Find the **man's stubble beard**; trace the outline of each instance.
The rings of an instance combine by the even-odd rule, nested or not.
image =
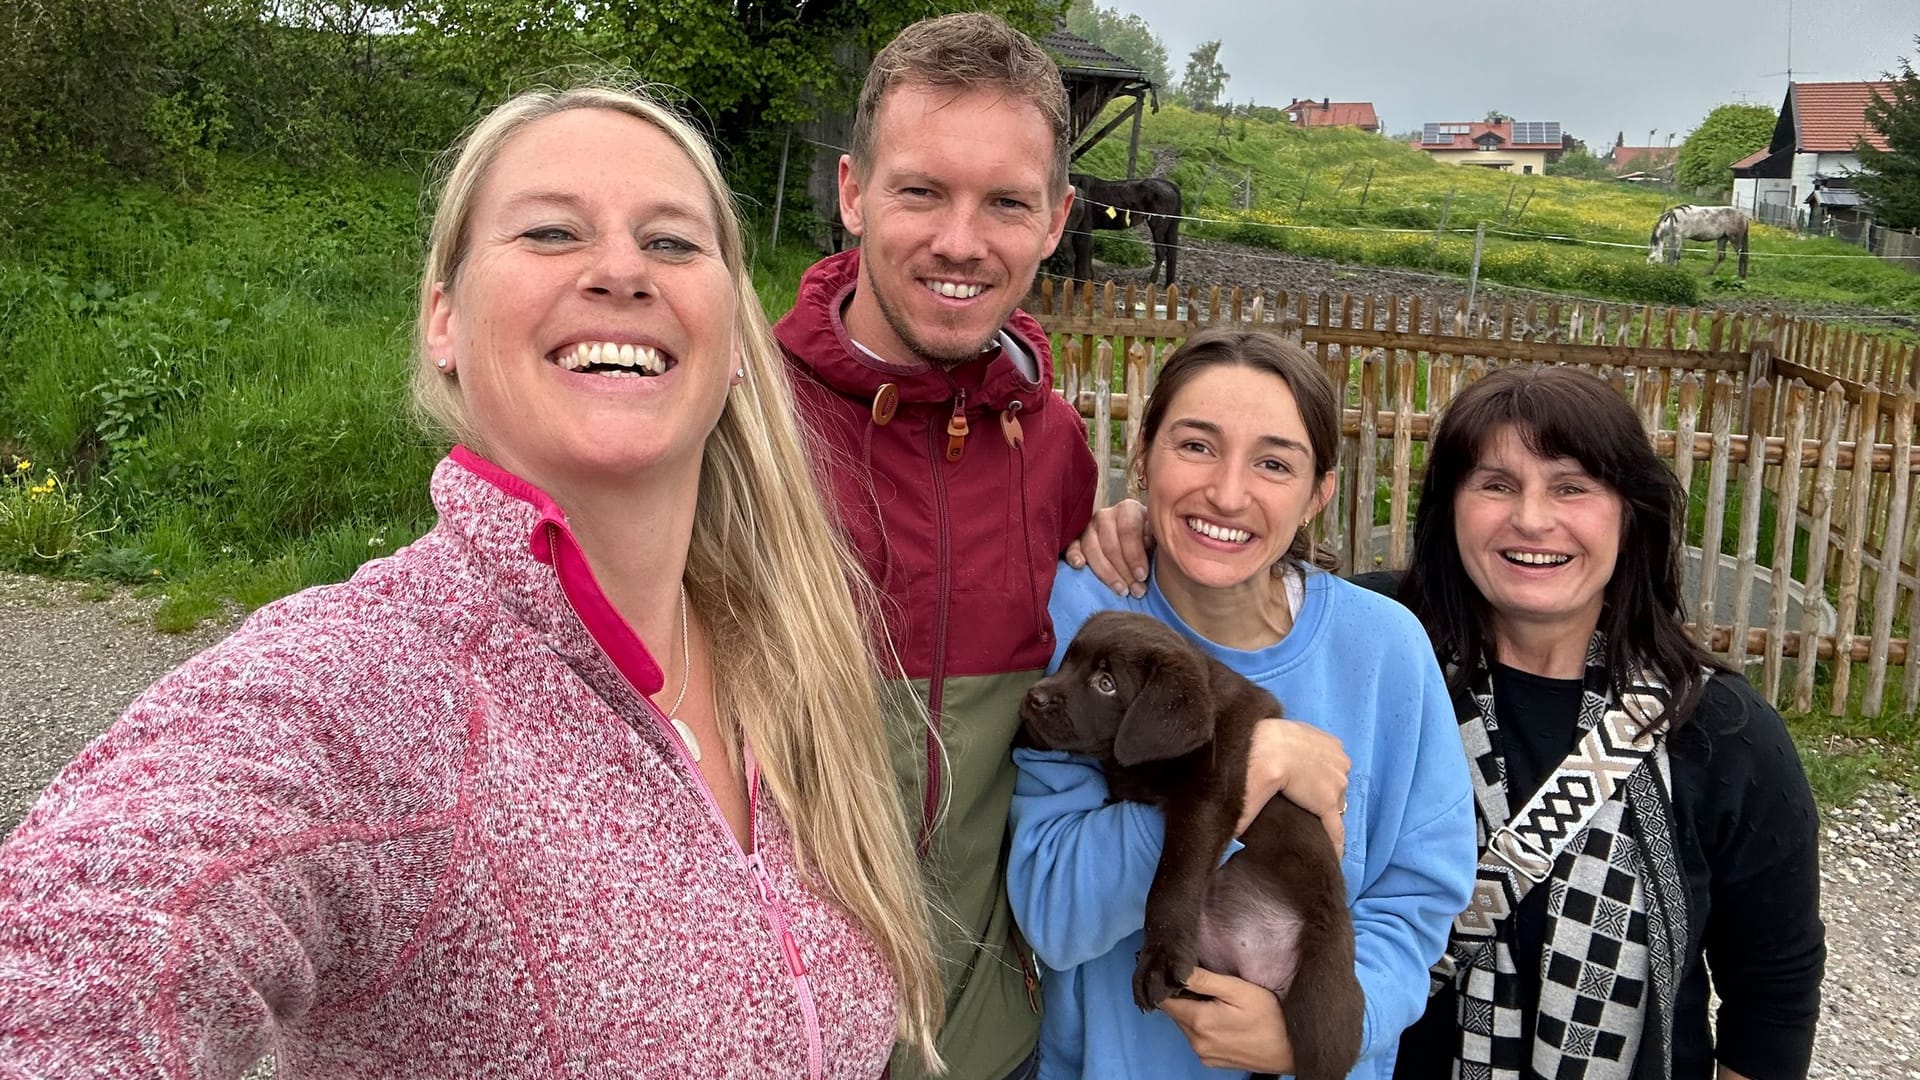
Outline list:
[[[1011,309],[998,320],[986,338],[970,350],[935,351],[916,331],[909,320],[891,304],[885,292],[876,285],[873,289],[875,303],[883,318],[896,337],[917,357],[935,366],[950,370],[977,358],[993,344],[1006,320],[1011,314]]]

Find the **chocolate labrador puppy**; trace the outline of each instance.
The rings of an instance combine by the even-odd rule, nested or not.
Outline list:
[[[1159,806],[1165,815],[1165,845],[1145,906],[1145,939],[1134,973],[1134,997],[1143,1012],[1182,989],[1196,964],[1266,987],[1279,997],[1300,1080],[1339,1080],[1350,1072],[1359,1055],[1364,1001],[1355,973],[1354,935],[1338,858],[1318,818],[1283,798],[1271,799],[1240,838],[1245,848],[1220,864],[1243,806],[1249,746],[1257,720],[1282,715],[1275,697],[1203,653],[1169,627],[1146,615],[1106,611],[1090,618],[1070,645],[1060,669],[1031,688],[1022,703],[1022,741],[1036,747],[1091,755],[1102,763],[1112,798]]]

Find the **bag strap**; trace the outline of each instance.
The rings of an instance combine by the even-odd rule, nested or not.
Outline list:
[[[1513,912],[1532,887],[1545,880],[1568,843],[1584,829],[1617,788],[1654,751],[1665,728],[1665,699],[1637,688],[1609,706],[1563,762],[1511,819],[1490,835],[1478,863],[1475,885],[1469,905],[1454,921],[1455,936],[1492,943],[1497,924]]]

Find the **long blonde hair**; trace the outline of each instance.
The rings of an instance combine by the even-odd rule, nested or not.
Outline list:
[[[851,550],[822,507],[781,360],[751,281],[739,221],[730,193],[704,137],[671,110],[642,94],[600,86],[520,93],[485,117],[458,147],[442,184],[423,281],[413,384],[415,405],[428,422],[463,442],[475,439],[457,381],[438,376],[425,354],[426,319],[435,283],[453,284],[465,256],[473,195],[503,146],[526,124],[573,108],[607,109],[640,118],[674,139],[703,177],[715,210],[723,260],[734,276],[737,336],[746,377],[728,393],[727,404],[706,443],[686,573],[688,592],[727,675],[716,687],[719,720],[736,767],[742,735],[753,748],[763,782],[792,833],[796,857],[804,872],[872,937],[897,980],[897,1039],[918,1050],[929,1068],[941,1067],[933,1041],[942,1020],[944,994],[930,939],[930,913],[888,756],[875,661],[866,632],[874,594]]]

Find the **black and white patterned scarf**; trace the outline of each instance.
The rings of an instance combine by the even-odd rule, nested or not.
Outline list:
[[[1555,1080],[1630,1080],[1647,1039],[1662,1078],[1671,1076],[1672,1016],[1687,934],[1686,889],[1674,842],[1664,715],[1670,695],[1644,673],[1631,680],[1623,703],[1614,702],[1605,662],[1605,637],[1596,631],[1589,645],[1578,727],[1582,744],[1516,815],[1508,807],[1505,761],[1487,667],[1481,663],[1470,680],[1472,704],[1459,718],[1463,742],[1473,767],[1477,838],[1483,853],[1492,844],[1515,851],[1514,866],[1526,862],[1526,852],[1514,844],[1512,826],[1526,820],[1531,834],[1552,840],[1591,814],[1550,864],[1538,859],[1534,876],[1548,892],[1548,932],[1540,958],[1540,998],[1531,1041],[1526,1038],[1509,900],[1532,883],[1523,871],[1492,888],[1484,859],[1475,905],[1456,921],[1446,953],[1434,970],[1436,985],[1454,986],[1461,1042],[1452,1071],[1457,1080],[1513,1080],[1530,1073]]]

